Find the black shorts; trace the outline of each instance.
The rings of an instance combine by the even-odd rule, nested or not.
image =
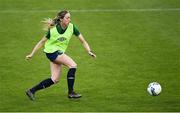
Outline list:
[[[52,53],[46,53],[47,58],[51,61],[54,62],[58,55],[62,55],[64,53],[61,51],[56,51]]]

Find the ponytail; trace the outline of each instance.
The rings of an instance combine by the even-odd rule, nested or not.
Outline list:
[[[51,28],[55,26],[56,24],[60,22],[60,19],[63,19],[66,14],[69,13],[67,10],[62,10],[64,11],[60,11],[54,19],[48,18],[44,18],[44,20],[42,21],[44,24],[43,30],[47,31]]]
[[[51,28],[54,27],[58,22],[59,20],[56,16],[54,19],[48,18],[44,18],[44,20],[42,22],[44,23],[43,30],[47,31]]]

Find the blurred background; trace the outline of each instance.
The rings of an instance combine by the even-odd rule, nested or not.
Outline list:
[[[151,112],[155,111],[160,112],[170,112],[180,111],[180,75],[180,4],[180,0],[0,0],[0,34],[1,38],[0,43],[0,111],[3,112],[29,112],[35,111],[40,112],[118,112],[122,111]],[[75,86],[76,91],[84,96],[79,100],[69,100],[67,97],[67,85],[66,80],[67,68],[64,66],[60,82],[50,88],[41,91],[36,94],[36,101],[32,102],[26,97],[25,92],[27,89],[41,81],[41,80],[50,76],[49,62],[41,48],[31,61],[26,61],[25,56],[30,53],[35,44],[43,37],[46,32],[42,30],[44,25],[40,22],[45,18],[54,18],[59,11],[64,9],[69,10],[71,14],[71,22],[75,24],[88,42],[92,49],[97,54],[97,59],[92,59],[86,52],[79,41],[74,35],[71,40],[68,49],[66,53],[74,59],[78,65]],[[162,85],[162,92],[159,96],[155,97],[149,95],[146,90],[149,83],[155,81]]]

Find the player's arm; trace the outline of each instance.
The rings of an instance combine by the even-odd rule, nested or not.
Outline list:
[[[44,36],[35,46],[30,54],[29,53],[26,57],[27,60],[31,59],[38,50],[43,46],[44,46],[45,42],[49,39]]]
[[[82,34],[78,34],[80,35],[78,36],[80,41],[82,44],[84,48],[85,48],[89,55],[93,56],[92,57],[96,58],[96,55],[94,54],[90,48],[89,44],[87,42],[84,38]]]

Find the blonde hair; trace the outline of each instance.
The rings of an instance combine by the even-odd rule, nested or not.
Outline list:
[[[55,21],[53,19],[49,18],[43,18],[45,19],[41,22],[45,23],[43,24],[44,26],[43,25],[43,30],[47,31],[54,26],[55,26]]]
[[[61,21],[61,19],[63,19],[66,14],[70,12],[66,10],[62,10],[64,11],[60,11],[54,19],[48,18],[44,18],[44,20],[42,22],[44,23],[43,30],[47,31],[51,28],[55,26],[57,23]]]

